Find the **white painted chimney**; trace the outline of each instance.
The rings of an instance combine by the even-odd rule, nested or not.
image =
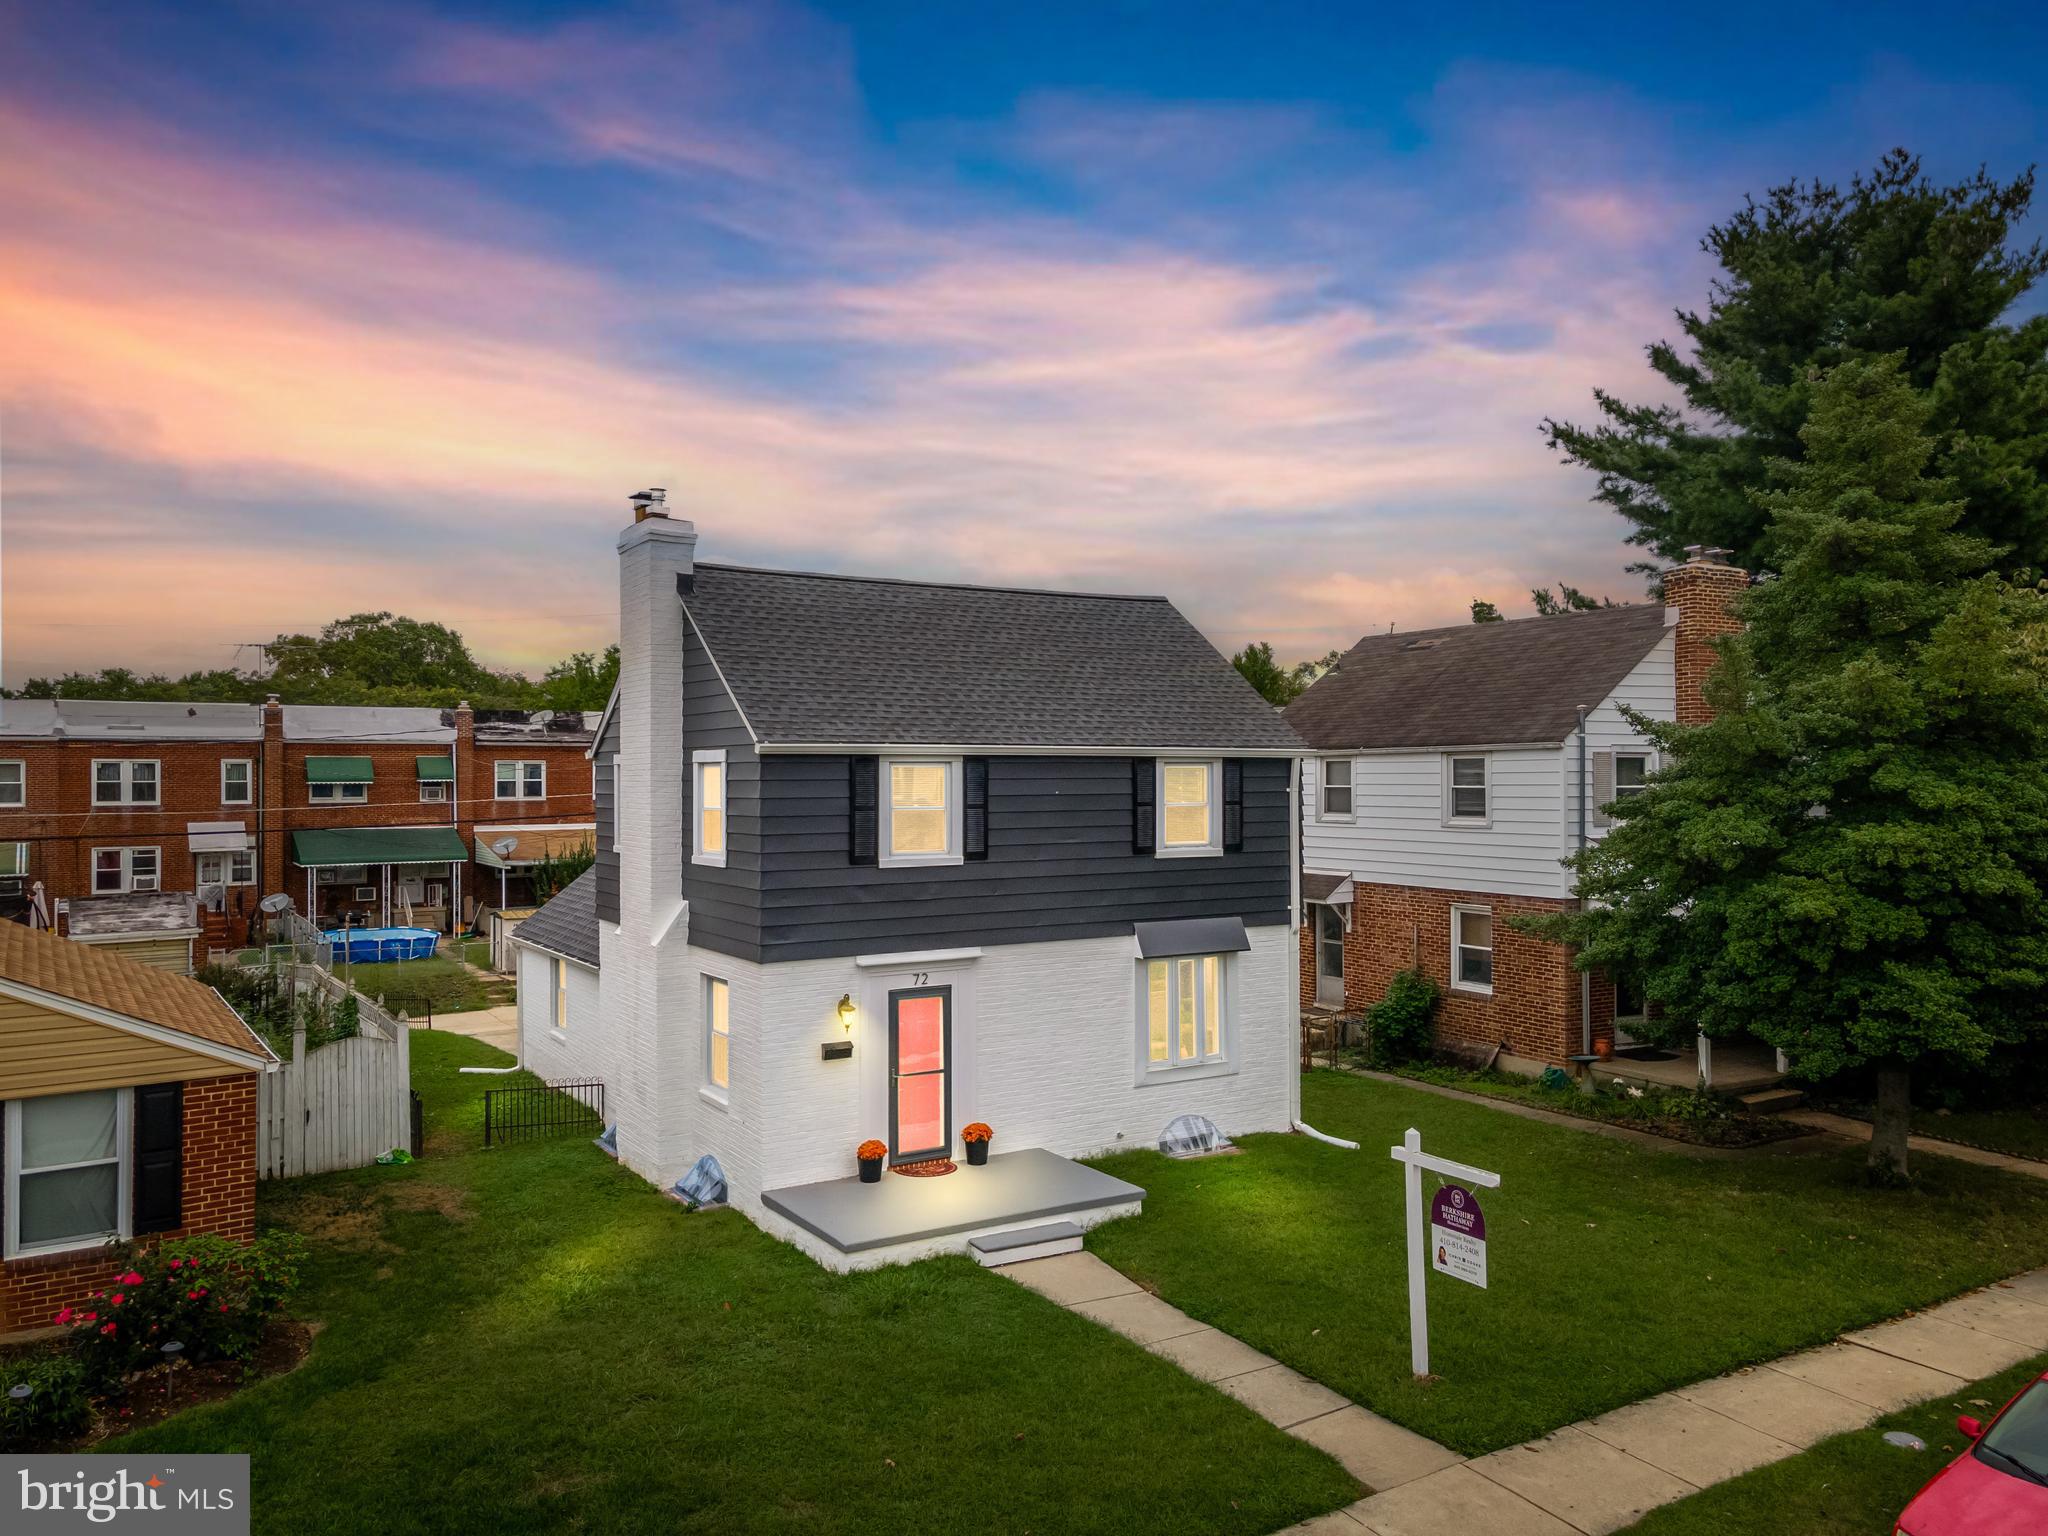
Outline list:
[[[695,1064],[694,1036],[669,1024],[694,1016],[693,973],[687,962],[688,920],[682,896],[684,849],[682,786],[688,758],[683,732],[685,618],[677,580],[692,573],[697,535],[691,522],[669,516],[664,492],[658,487],[631,497],[634,520],[618,537],[620,670],[618,683],[619,767],[616,795],[619,836],[619,927],[616,942],[603,943],[602,970],[607,1028],[618,1030],[632,1068],[620,1083],[617,1119],[621,1159],[665,1188],[686,1154],[687,1128],[660,1106],[683,1101],[686,1072]]]

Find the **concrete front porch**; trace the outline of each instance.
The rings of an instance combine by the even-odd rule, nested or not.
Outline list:
[[[1786,1079],[1772,1047],[1751,1039],[1700,1041],[1667,1048],[1623,1046],[1612,1058],[1595,1063],[1592,1069],[1597,1082],[1604,1088],[1617,1078],[1627,1085],[1663,1091],[1691,1091],[1702,1084],[1721,1095],[1739,1097],[1776,1088]]]
[[[831,1270],[846,1271],[967,1250],[972,1239],[1060,1218],[1081,1228],[1140,1211],[1145,1190],[1048,1151],[1034,1148],[992,1155],[984,1167],[961,1164],[955,1172],[937,1177],[913,1177],[885,1171],[879,1183],[864,1184],[855,1176],[763,1192],[763,1227],[793,1243]]]

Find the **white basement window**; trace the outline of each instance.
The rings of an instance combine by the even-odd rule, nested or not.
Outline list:
[[[1144,996],[1141,1024],[1146,1071],[1163,1071],[1215,1063],[1225,1058],[1225,958],[1217,954],[1154,959],[1144,962]]]
[[[1347,821],[1353,818],[1354,792],[1354,761],[1349,758],[1326,758],[1321,760],[1321,777],[1318,816],[1324,820]]]
[[[722,866],[726,864],[728,820],[727,814],[728,792],[727,758],[724,749],[705,749],[693,753],[693,785],[694,825],[692,860],[699,864]],[[613,812],[615,820],[618,813],[615,801]]]
[[[5,1105],[5,1256],[10,1258],[92,1246],[128,1236],[129,1093],[118,1090],[97,1090],[12,1101]]]
[[[1220,761],[1160,761],[1158,765],[1157,799],[1160,823],[1157,851],[1160,856],[1195,856],[1221,852]]]
[[[1445,822],[1458,824],[1485,825],[1490,819],[1489,759],[1483,755],[1448,755],[1445,759]]]
[[[1494,973],[1493,950],[1493,919],[1490,908],[1455,906],[1451,910],[1452,985],[1455,989],[1486,994],[1492,993]]]
[[[155,891],[159,889],[159,848],[142,847],[94,848],[93,853],[93,894],[121,894],[131,892]]]
[[[544,799],[546,795],[546,763],[536,760],[497,760],[494,766],[494,797],[500,799]]]
[[[159,800],[159,763],[155,760],[94,760],[94,805],[156,805]]]
[[[890,866],[961,864],[961,834],[960,761],[956,759],[892,759],[882,762],[885,791],[881,808],[880,864]]]

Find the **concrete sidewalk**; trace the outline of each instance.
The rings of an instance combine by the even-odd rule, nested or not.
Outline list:
[[[1328,1388],[1284,1366],[1232,1336],[1198,1322],[1146,1291],[1091,1253],[1083,1251],[1003,1266],[995,1270],[1066,1308],[1114,1330],[1236,1398],[1269,1422],[1325,1451],[1370,1489],[1396,1489],[1461,1461],[1455,1452],[1363,1409]]]
[[[1940,1156],[2048,1180],[2048,1163],[1913,1133],[1908,1139],[1909,1152]],[[1869,1142],[1874,1128],[1867,1122],[1823,1111],[1795,1110],[1782,1113],[1778,1118],[1818,1131],[1856,1141]]]
[[[1887,1413],[1948,1393],[2048,1349],[2048,1270],[2038,1270],[1919,1313],[1845,1335],[1834,1343],[1645,1400],[1528,1442],[1407,1481],[1296,1530],[1326,1536],[1471,1536],[1476,1524],[1489,1536],[1602,1536],[1632,1524],[1651,1509],[1762,1465],[1790,1457],[1826,1437],[1865,1426]]]

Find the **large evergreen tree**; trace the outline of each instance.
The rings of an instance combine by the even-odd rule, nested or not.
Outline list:
[[[1635,526],[1629,540],[1672,562],[1691,544],[1725,547],[1752,570],[1775,566],[1763,506],[1752,493],[1773,483],[1773,463],[1796,463],[1818,379],[1841,363],[1900,355],[1903,379],[1924,399],[1937,472],[1949,477],[1966,506],[1962,525],[2029,565],[2048,564],[2048,314],[2007,325],[2002,318],[2048,269],[2044,248],[2009,243],[2031,202],[2032,171],[2001,185],[1981,171],[1954,186],[1937,187],[1922,176],[1918,160],[1899,149],[1843,190],[1818,182],[1777,187],[1710,230],[1701,244],[1721,265],[1704,315],[1682,310],[1676,317],[1690,350],[1661,341],[1647,349],[1651,366],[1685,407],[1638,405],[1596,390],[1602,421],[1590,427],[1545,421],[1547,439],[1568,460],[1598,471],[1598,495]]]
[[[1909,1073],[1923,1063],[1978,1064],[1994,1046],[2041,1036],[2048,1005],[2048,604],[2040,589],[1981,574],[1992,557],[1988,541],[1960,530],[1964,511],[1954,481],[1929,472],[1939,451],[1927,428],[1934,410],[1903,365],[1849,362],[1815,384],[1798,462],[1774,466],[1785,488],[1759,498],[1778,571],[1741,602],[1746,631],[1726,638],[1707,690],[1717,718],[1701,728],[1640,721],[1667,764],[1645,792],[1615,806],[1609,835],[1573,859],[1586,909],[1537,926],[1579,947],[1578,963],[1632,977],[1661,1007],[1663,1036],[1753,1034],[1784,1051],[1801,1075],[1872,1069],[1879,1088],[1873,1167],[1905,1172]]]

